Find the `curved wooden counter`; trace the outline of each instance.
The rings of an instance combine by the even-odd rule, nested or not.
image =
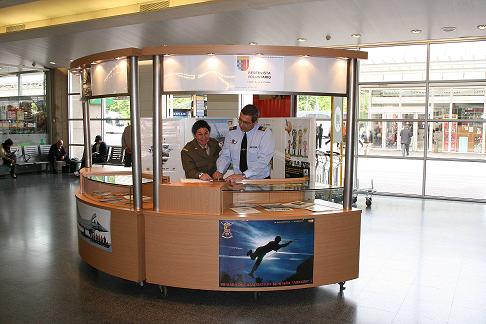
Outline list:
[[[239,214],[229,208],[239,204],[287,202],[302,200],[304,193],[297,191],[275,191],[262,193],[244,192],[228,192],[223,190],[224,183],[185,183],[161,184],[160,191],[161,212],[152,211],[151,202],[145,202],[143,211],[136,211],[124,201],[104,202],[100,198],[100,191],[108,191],[117,196],[119,191],[127,190],[124,186],[107,184],[89,180],[86,176],[117,174],[108,172],[104,169],[93,168],[82,172],[82,186],[84,193],[76,193],[77,203],[97,208],[110,213],[111,251],[107,251],[86,240],[80,230],[79,241],[79,252],[83,260],[99,270],[118,277],[137,282],[145,281],[165,286],[205,290],[256,291],[298,289],[342,282],[357,278],[359,273],[360,224],[361,210],[345,211],[341,210],[313,211],[302,209],[275,212],[266,210],[255,204],[258,214]],[[220,226],[221,222],[258,221],[291,221],[310,220],[313,224],[313,271],[310,283],[278,286],[242,287],[222,286],[220,276]],[[141,188],[144,194],[151,194],[151,184],[147,183]]]
[[[130,189],[126,186],[88,180],[87,176],[94,175],[110,176],[119,175],[131,176],[131,172],[119,168],[99,167],[87,169],[82,169],[80,176],[80,192],[76,193],[76,200],[79,219],[80,207],[94,213],[99,212],[110,215],[109,233],[111,237],[110,244],[111,251],[98,244],[93,240],[89,240],[81,234],[81,227],[78,219],[78,243],[79,253],[82,259],[93,267],[111,275],[136,282],[143,282],[145,278],[144,225],[144,219],[143,212],[134,210],[128,198],[119,201],[103,202],[101,198],[93,193],[102,192],[118,193],[125,196],[130,194]],[[151,196],[152,184],[148,183],[142,186],[143,195]],[[150,201],[144,203],[144,208],[152,209],[152,205]],[[143,176],[150,178],[150,174]]]

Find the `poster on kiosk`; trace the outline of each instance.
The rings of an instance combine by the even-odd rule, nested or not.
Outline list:
[[[219,222],[219,277],[220,287],[242,288],[247,287],[272,287],[311,284],[313,280],[314,234],[314,219],[294,219],[286,220],[245,221],[225,220]]]

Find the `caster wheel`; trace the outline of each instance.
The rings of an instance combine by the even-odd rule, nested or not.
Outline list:
[[[344,287],[345,283],[346,282],[339,282],[340,290],[341,293],[343,291],[347,288]]]
[[[162,295],[164,298],[168,296],[168,291],[167,286],[163,286],[159,285],[159,289],[162,294]]]

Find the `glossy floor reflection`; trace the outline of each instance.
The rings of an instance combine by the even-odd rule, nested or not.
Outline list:
[[[347,289],[340,295],[338,285],[295,291],[263,293],[256,302],[251,293],[232,293],[171,289],[167,298],[163,299],[157,286],[148,284],[143,287],[99,272],[82,262],[77,253],[74,194],[78,186],[78,179],[69,175],[33,174],[21,176],[16,180],[0,177],[0,323],[34,322],[91,322],[224,323],[486,323],[486,205],[467,203],[384,197],[375,197],[371,208],[364,211],[362,221],[361,259],[360,278],[346,284]],[[361,196],[358,207],[364,208],[364,200]]]

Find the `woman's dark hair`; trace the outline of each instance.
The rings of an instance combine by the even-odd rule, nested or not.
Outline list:
[[[198,120],[193,124],[192,128],[192,132],[194,136],[195,135],[198,129],[202,128],[206,128],[210,134],[211,128],[208,123],[204,120]]]
[[[252,120],[253,124],[254,123],[258,120],[259,116],[259,112],[257,107],[256,106],[252,104],[247,104],[241,111],[241,113],[244,115],[251,116]]]
[[[13,144],[13,142],[10,138],[4,141],[4,146],[12,146]]]

